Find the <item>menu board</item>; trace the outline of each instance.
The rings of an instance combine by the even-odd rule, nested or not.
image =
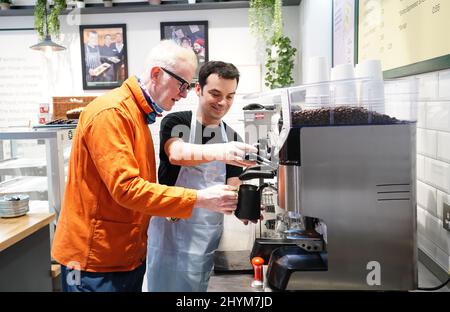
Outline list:
[[[391,71],[395,69],[404,68],[396,71],[396,76],[402,76],[450,67],[450,42],[449,38],[450,22],[450,0],[359,0],[358,42],[358,62],[368,59],[381,59],[383,71]],[[440,68],[432,68],[438,61]]]

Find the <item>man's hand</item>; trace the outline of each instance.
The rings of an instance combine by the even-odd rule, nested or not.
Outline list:
[[[201,190],[197,191],[197,199],[194,208],[205,208],[209,210],[226,214],[232,214],[236,208],[237,202],[237,188],[232,186],[226,185],[217,185]]]
[[[246,153],[257,153],[257,148],[251,145],[240,142],[233,141],[228,143],[214,144],[210,147],[215,149],[213,153],[215,160],[221,161],[227,164],[236,166],[247,167],[256,165],[256,162],[252,161],[245,160],[244,157]]]

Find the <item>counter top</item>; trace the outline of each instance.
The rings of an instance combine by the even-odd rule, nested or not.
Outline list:
[[[219,273],[213,272],[210,278],[208,289],[207,292],[273,292],[270,288],[261,289],[263,288],[254,288],[251,286],[253,279],[253,273]]]
[[[0,252],[11,246],[32,234],[51,223],[55,216],[55,213],[49,213],[47,208],[46,210],[41,208],[31,206],[29,212],[25,215],[20,217],[10,218],[0,218]]]

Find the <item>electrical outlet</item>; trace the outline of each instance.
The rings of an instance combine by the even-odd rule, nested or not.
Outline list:
[[[448,231],[450,231],[450,204],[444,203],[443,208],[443,227]]]

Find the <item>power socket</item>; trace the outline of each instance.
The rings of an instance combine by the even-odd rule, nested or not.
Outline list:
[[[443,227],[448,231],[450,231],[450,204],[444,203],[443,208]]]

